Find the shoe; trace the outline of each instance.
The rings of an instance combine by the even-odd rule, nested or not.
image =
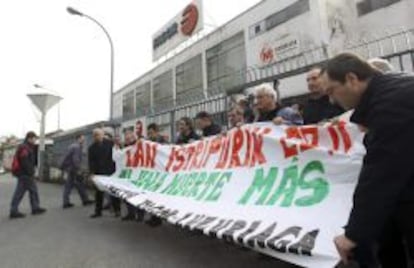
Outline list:
[[[138,209],[136,213],[136,221],[138,222],[142,222],[144,220],[145,212],[144,210],[140,209]]]
[[[46,212],[46,209],[42,208],[41,209],[40,207],[32,211],[32,215],[38,215],[42,214]]]
[[[97,218],[102,217],[102,214],[100,213],[95,213],[91,215],[90,214],[90,218]]]
[[[120,211],[115,211],[114,213],[114,217],[118,218],[118,217],[122,216],[121,215]]]
[[[150,220],[146,221],[145,223],[150,226],[153,227],[157,227],[161,225],[162,225],[162,219],[158,217],[154,216],[151,216]]]
[[[274,258],[268,255],[262,253],[258,253],[257,258],[262,261],[274,261]]]
[[[83,202],[83,206],[88,206],[94,204],[94,201],[90,200],[85,201]]]
[[[123,221],[131,221],[135,219],[135,216],[132,214],[128,214],[120,219]]]
[[[63,207],[63,209],[71,208],[74,207],[74,204],[70,203],[66,204],[64,204]]]
[[[10,214],[9,218],[11,219],[24,218],[26,215],[22,213],[18,212],[13,212],[15,213],[10,213]]]

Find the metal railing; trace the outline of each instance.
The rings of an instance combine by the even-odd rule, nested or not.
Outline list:
[[[250,66],[230,74],[228,79],[233,79],[241,82],[228,88],[219,87],[209,88],[206,96],[200,92],[181,94],[177,100],[170,99],[165,102],[157,102],[151,110],[146,116],[149,122],[154,122],[165,128],[174,136],[177,121],[183,116],[192,117],[201,111],[207,111],[212,114],[217,122],[226,125],[227,121],[226,111],[228,111],[231,101],[230,95],[240,93],[245,89],[252,87],[262,83],[274,81],[304,73],[309,70],[312,66],[321,64],[329,59],[329,47],[323,46],[304,51],[296,55],[289,56],[271,64],[264,66]],[[409,72],[414,72],[414,28],[396,33],[390,34],[385,37],[360,40],[357,44],[347,44],[346,50],[359,54],[363,57],[367,58],[380,57],[389,60],[397,70]]]

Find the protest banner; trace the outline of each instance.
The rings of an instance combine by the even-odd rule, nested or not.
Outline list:
[[[135,145],[115,153],[117,172],[112,177],[95,177],[94,181],[99,188],[123,199],[130,203],[164,219],[172,224],[219,238],[227,242],[238,244],[289,262],[306,267],[333,267],[340,261],[332,239],[337,235],[343,233],[343,227],[347,221],[352,204],[352,196],[365,152],[362,142],[363,135],[354,124],[342,123],[296,127],[286,126],[277,126],[265,123],[248,125],[231,130],[224,134],[194,142],[186,146],[162,145],[140,139]]]

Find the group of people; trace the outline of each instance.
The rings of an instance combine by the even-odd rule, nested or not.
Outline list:
[[[365,133],[364,144],[367,150],[354,195],[353,206],[348,222],[344,228],[344,234],[335,238],[334,242],[344,264],[354,259],[361,267],[392,267],[398,268],[413,267],[414,251],[414,167],[411,153],[414,152],[414,76],[392,72],[392,66],[383,60],[366,61],[353,54],[343,53],[329,60],[326,65],[313,67],[307,74],[307,81],[310,97],[307,103],[281,106],[276,89],[271,85],[263,84],[255,88],[253,104],[248,98],[240,99],[228,112],[229,128],[238,127],[246,123],[259,122],[272,122],[276,124],[296,125],[313,124],[336,117],[347,111],[352,114],[350,120],[358,125]],[[142,139],[142,131],[135,132],[126,130],[123,144],[116,138],[106,137],[102,128],[93,131],[94,143],[88,148],[89,172],[94,175],[111,175],[115,170],[113,156],[117,149],[135,144],[138,139]],[[35,157],[32,150],[36,135],[31,131],[26,137],[24,144],[16,151],[16,156],[21,159],[21,171],[17,174],[18,182],[11,206],[10,218],[24,217],[17,209],[25,191],[29,191],[33,214],[41,214],[46,210],[40,207],[36,185],[33,179],[35,162]],[[198,113],[194,118],[184,117],[179,120],[177,125],[178,133],[172,142],[176,144],[186,144],[199,139],[222,133],[224,129],[214,121],[213,116],[204,111]],[[91,204],[80,178],[80,167],[84,137],[79,135],[75,144],[71,145],[62,166],[69,174],[65,185],[63,207],[68,208],[73,206],[69,201],[69,192],[76,186],[85,206]],[[167,143],[166,138],[159,134],[159,128],[155,123],[147,126],[148,139],[155,142]],[[102,215],[104,194],[97,189],[95,197],[95,212],[91,217],[96,218]],[[128,212],[123,220],[142,220],[144,212],[128,204]],[[120,201],[112,196],[111,203],[116,216],[120,216]],[[154,217],[148,222],[155,226],[161,224],[161,220]]]
[[[212,115],[205,111],[199,112],[194,119],[187,117],[181,118],[178,122],[178,134],[175,140],[175,144],[185,144],[198,139],[215,135],[222,133],[225,129],[230,128],[238,127],[244,124],[259,122],[272,122],[278,125],[294,125],[315,124],[323,121],[328,120],[343,114],[345,110],[338,105],[334,103],[324,90],[322,83],[322,78],[321,73],[324,68],[316,66],[311,69],[307,75],[307,83],[310,94],[309,100],[305,104],[295,103],[284,107],[279,101],[278,91],[271,84],[264,84],[257,86],[254,90],[252,101],[247,97],[241,98],[234,103],[228,112],[227,116],[228,120],[228,126],[222,127],[214,121]]]
[[[108,176],[113,174],[116,168],[114,160],[122,148],[134,145],[140,139],[144,139],[140,130],[135,133],[131,130],[127,129],[124,133],[124,142],[121,142],[118,136],[113,137],[112,133],[106,132],[104,129],[98,128],[93,131],[93,141],[88,150],[88,163],[90,176],[101,175]],[[79,193],[84,205],[88,205],[92,203],[88,198],[84,191],[83,178],[79,175],[81,172],[80,165],[77,164],[79,159],[78,154],[73,154],[73,148],[77,148],[81,152],[84,139],[83,135],[79,135],[76,142],[70,146],[62,165],[62,169],[66,171],[68,175],[64,188],[63,208],[69,208],[74,206],[69,201],[69,195],[73,186],[78,186]],[[145,214],[143,210],[136,208],[128,203],[126,203],[127,213],[121,220],[126,221],[135,220],[139,222],[143,221]],[[96,218],[101,217],[104,209],[104,198],[105,194],[96,188],[95,197],[95,209],[90,218]],[[147,139],[154,142],[165,143],[165,138],[159,132],[159,126],[154,123],[147,126]],[[106,206],[112,209],[115,216],[117,217],[121,216],[121,201],[117,198],[113,196],[109,196],[108,205]],[[159,226],[162,222],[160,218],[150,215],[150,219],[145,222],[151,226]],[[74,164],[65,165],[66,161]]]

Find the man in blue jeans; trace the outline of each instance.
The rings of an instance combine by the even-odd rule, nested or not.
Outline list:
[[[88,197],[81,175],[82,151],[82,147],[85,139],[82,134],[76,136],[76,142],[69,146],[68,151],[62,163],[61,167],[63,171],[67,172],[68,176],[64,187],[63,200],[63,208],[65,209],[70,208],[74,206],[70,201],[69,197],[72,189],[74,187],[77,189],[82,201],[84,207],[93,203]]]
[[[16,176],[18,181],[17,182],[16,188],[12,199],[10,213],[10,219],[21,218],[25,217],[25,214],[19,212],[18,207],[20,203],[23,198],[26,191],[29,191],[30,199],[31,206],[33,215],[41,214],[47,211],[46,209],[39,207],[39,199],[37,186],[34,179],[36,162],[35,143],[37,136],[34,132],[31,131],[27,133],[24,141],[17,149],[14,157],[12,171],[14,176]]]

